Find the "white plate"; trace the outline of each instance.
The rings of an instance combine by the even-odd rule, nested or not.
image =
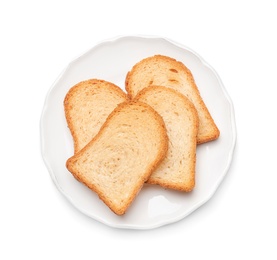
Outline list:
[[[226,174],[231,162],[236,140],[236,134],[233,105],[221,81],[216,73],[198,54],[184,46],[165,38],[129,36],[112,39],[101,43],[91,49],[80,57],[71,62],[54,84],[47,95],[41,118],[41,146],[43,159],[55,184],[61,192],[75,207],[88,216],[107,225],[118,228],[149,229],[175,222],[185,217],[209,200],[216,190]],[[183,193],[171,190],[166,190],[158,186],[150,185],[145,185],[127,212],[124,216],[117,216],[100,200],[96,194],[74,179],[65,166],[65,162],[73,153],[73,145],[72,138],[66,124],[63,107],[63,100],[69,88],[80,81],[91,78],[103,79],[114,83],[124,89],[124,82],[126,74],[134,64],[144,58],[156,54],[161,54],[169,56],[181,61],[192,71],[203,99],[221,132],[220,139],[198,146],[197,151],[196,178],[196,188],[190,193]]]

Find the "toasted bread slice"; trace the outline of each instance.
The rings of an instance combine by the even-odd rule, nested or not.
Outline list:
[[[169,141],[168,151],[165,158],[148,179],[148,183],[154,184],[158,184],[166,188],[189,192],[194,188],[195,184],[196,149],[197,143],[196,138],[198,130],[198,114],[193,104],[184,96],[178,92],[172,89],[160,86],[151,86],[139,92],[135,99],[136,100],[146,103],[155,109],[161,116],[164,120]]]
[[[218,138],[220,133],[202,98],[196,85],[192,74],[188,68],[182,63],[170,57],[160,55],[156,55],[144,59],[136,64],[134,66],[128,73],[126,77],[125,84],[126,89],[130,98],[134,98],[141,89],[153,85],[158,85],[173,88],[187,97],[194,105],[198,113],[199,119],[199,129],[197,139],[198,144],[214,140]]]
[[[158,164],[162,161],[166,154],[168,146],[168,141],[165,126],[163,121],[159,114],[152,108],[146,104],[139,102],[125,102],[120,104],[109,116],[97,135],[79,152],[72,157],[68,159],[66,165],[68,169],[76,178],[98,194],[101,200],[115,213],[119,215],[124,214],[142,187]]]
[[[118,104],[128,100],[127,95],[117,86],[112,83],[103,80],[91,79],[79,83],[72,87],[68,92],[64,100],[64,107],[67,123],[73,137],[74,145],[74,152],[76,153],[88,143],[98,132],[110,113],[116,108]]]

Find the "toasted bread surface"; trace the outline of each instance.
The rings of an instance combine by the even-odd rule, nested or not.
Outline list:
[[[112,83],[103,80],[95,79],[91,79],[80,82],[72,87],[68,92],[64,100],[64,107],[67,123],[73,137],[74,145],[74,152],[76,153],[88,143],[98,132],[110,113],[115,109],[118,104],[128,100],[127,95],[117,86]]]
[[[198,129],[198,114],[193,104],[184,96],[178,92],[172,89],[160,86],[151,86],[139,92],[135,99],[136,100],[146,103],[155,109],[161,116],[164,120],[169,141],[168,151],[165,158],[151,175],[148,180],[148,183],[154,184],[158,184],[164,187],[187,192],[191,191],[195,185],[196,148],[197,144],[196,140]]]
[[[170,57],[162,55],[156,55],[144,59],[134,65],[132,69],[127,74],[125,81],[125,87],[130,98],[134,98],[143,88],[156,85],[172,88],[186,96],[194,105],[197,111],[199,118],[199,129],[197,137],[197,143],[199,144],[214,140],[218,138],[220,134],[219,130],[214,121],[205,104],[195,83],[195,81],[191,72],[184,64]]]
[[[76,178],[98,194],[100,198],[112,211],[118,215],[123,215],[153,171],[164,158],[167,152],[168,146],[168,139],[164,123],[161,117],[153,108],[146,104],[141,102],[125,102],[118,105],[116,109],[110,114],[98,133],[84,148],[67,160],[66,165],[68,169]]]

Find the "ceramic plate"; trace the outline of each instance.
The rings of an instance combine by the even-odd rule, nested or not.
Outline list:
[[[230,166],[235,145],[236,135],[233,105],[217,73],[197,54],[189,48],[165,38],[128,36],[113,39],[100,43],[70,63],[50,89],[46,98],[41,118],[41,146],[43,159],[55,184],[61,192],[78,210],[97,221],[116,228],[147,229],[154,228],[181,220],[209,200],[216,190],[226,174]],[[103,79],[114,83],[124,89],[124,83],[126,74],[132,67],[136,63],[142,59],[155,54],[160,54],[172,57],[184,63],[192,72],[202,97],[221,132],[220,138],[215,141],[199,145],[197,149],[196,178],[196,187],[191,193],[183,193],[176,191],[164,189],[158,186],[145,184],[141,191],[124,216],[117,216],[100,200],[96,194],[74,179],[65,166],[66,160],[73,155],[73,142],[65,120],[63,105],[64,98],[68,90],[74,85],[80,81],[92,78]]]

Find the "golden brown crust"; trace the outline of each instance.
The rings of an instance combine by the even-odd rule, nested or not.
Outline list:
[[[163,121],[159,114],[151,107],[141,102],[123,102],[117,106],[117,108],[110,114],[98,133],[86,146],[73,156],[66,161],[66,166],[76,179],[77,179],[83,183],[92,190],[97,193],[99,197],[112,211],[118,215],[124,214],[138,193],[153,171],[165,157],[168,147],[168,141],[165,126]],[[130,185],[132,191],[126,199],[125,197],[123,202],[119,204],[115,202],[115,196],[109,196],[109,190],[115,188],[110,186],[106,189],[97,183],[97,178],[100,178],[98,174],[91,172],[92,178],[90,178],[84,174],[83,164],[77,164],[87,160],[91,160],[90,156],[94,155],[92,151],[97,144],[102,141],[106,142],[106,134],[113,128],[116,121],[121,114],[131,109],[138,110],[138,116],[141,115],[148,114],[150,119],[154,122],[145,122],[142,128],[145,127],[145,131],[149,131],[147,129],[148,124],[155,124],[155,129],[159,129],[155,132],[155,137],[158,142],[158,147],[155,153],[156,157],[143,168],[143,172],[135,173],[137,180],[133,182]],[[108,169],[103,162],[102,170]],[[128,164],[130,160],[126,160],[122,163]],[[105,160],[102,158],[98,158],[95,160]],[[120,190],[123,195],[125,190]],[[122,122],[122,124],[128,124],[128,122]],[[132,150],[125,150],[131,153],[132,153]],[[92,171],[96,171],[99,169],[92,169]],[[118,183],[115,185],[122,185],[122,183]],[[129,170],[131,166],[127,165]],[[108,156],[108,152],[104,156]],[[123,141],[118,139],[118,142]],[[123,144],[122,149],[125,149]],[[131,118],[131,120],[137,121],[135,120]],[[116,172],[112,173],[116,175]],[[135,156],[131,154],[130,156]]]
[[[201,96],[192,74],[190,70],[181,62],[169,57],[162,55],[154,55],[154,56],[145,58],[133,66],[133,68],[127,74],[125,80],[125,88],[130,99],[134,98],[139,91],[146,87],[154,85],[158,85],[172,88],[186,96],[190,99],[195,106],[198,112],[200,120],[199,130],[197,140],[198,144],[199,144],[214,140],[218,138],[220,134],[220,132],[208,110]],[[182,73],[182,77],[178,75]]]

